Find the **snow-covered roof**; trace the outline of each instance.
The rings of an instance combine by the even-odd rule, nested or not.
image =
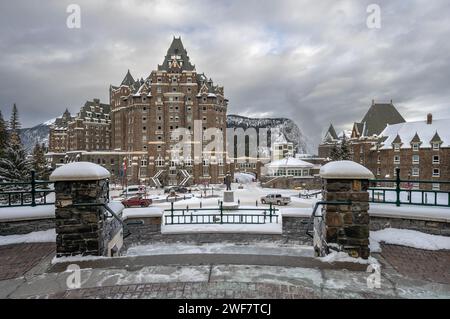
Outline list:
[[[267,166],[265,167],[272,168],[292,167],[311,168],[315,165],[310,163],[296,158],[290,157],[271,162],[265,165]]]
[[[327,179],[372,179],[375,177],[370,170],[363,166],[355,162],[351,161],[334,161],[327,164],[321,167],[320,172],[320,177]]]
[[[99,165],[88,162],[73,162],[59,167],[52,173],[50,177],[50,181],[85,181],[105,179],[110,177],[109,171]]]
[[[417,134],[420,139],[421,143],[420,147],[425,148],[431,148],[431,143],[437,132],[442,142],[441,147],[450,147],[450,119],[442,119],[438,120],[433,120],[431,125],[424,121],[408,122],[392,125],[388,125],[379,136],[385,139],[380,149],[391,149],[394,141],[398,136],[402,142],[401,148],[411,148],[411,143],[417,132]]]

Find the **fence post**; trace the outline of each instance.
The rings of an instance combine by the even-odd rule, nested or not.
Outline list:
[[[400,175],[400,168],[396,168],[396,206],[399,207],[400,205],[400,182],[401,184]]]
[[[171,202],[171,224],[174,224],[174,202]]]
[[[274,204],[270,203],[269,218],[270,223],[272,223],[272,205]]]
[[[220,212],[221,220],[221,224],[223,224],[223,202],[220,202]]]
[[[36,192],[35,176],[35,172],[33,169],[31,172],[31,205],[32,207],[36,206],[36,197],[35,190]]]

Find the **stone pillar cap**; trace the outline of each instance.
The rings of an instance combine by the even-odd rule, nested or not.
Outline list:
[[[110,178],[110,172],[103,167],[99,165],[88,162],[73,162],[62,166],[57,168],[50,176],[50,181],[85,181],[98,180]]]
[[[355,162],[351,161],[334,161],[327,164],[321,167],[320,172],[320,177],[324,179],[372,179],[375,177],[370,170],[363,166]]]

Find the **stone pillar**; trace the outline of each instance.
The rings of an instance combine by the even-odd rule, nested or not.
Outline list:
[[[107,215],[107,211],[103,205],[109,202],[108,180],[110,173],[104,168],[96,164],[84,162],[77,162],[64,165],[56,169],[49,178],[54,182],[56,198],[55,205],[55,213],[57,257],[80,255],[110,256],[119,254],[123,240],[123,231],[120,221]],[[120,214],[121,210],[116,207],[112,209]]]
[[[370,256],[369,243],[369,195],[368,191],[369,183],[369,179],[374,178],[373,174],[365,167],[352,161],[338,161],[329,163],[323,166],[320,171],[323,187],[323,200],[327,202],[342,202],[342,204],[325,204],[322,209],[323,220],[316,218],[315,222],[314,241],[315,250],[317,255],[323,256],[329,253],[332,246],[342,251],[348,252],[351,257],[360,257],[366,259]]]

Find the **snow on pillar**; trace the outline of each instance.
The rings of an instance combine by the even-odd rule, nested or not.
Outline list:
[[[105,205],[109,202],[108,180],[111,174],[103,167],[92,163],[84,162],[75,162],[58,167],[50,176],[50,180],[54,182],[56,198],[55,204],[56,244],[57,248],[56,257],[80,255],[111,256],[119,253],[123,242],[123,233],[121,223],[116,219],[107,216]],[[120,214],[120,208],[114,210]]]
[[[368,169],[357,163],[350,161],[337,161],[328,163],[321,168],[320,174],[323,184],[323,200],[326,202],[342,202],[342,204],[324,204],[322,211],[323,219],[316,218],[314,225],[315,229],[314,234],[314,246],[317,255],[324,256],[330,252],[330,247],[336,248],[342,251],[348,252],[350,256],[355,257],[368,258],[370,254],[369,245],[369,194],[368,192],[369,182],[374,176]]]

